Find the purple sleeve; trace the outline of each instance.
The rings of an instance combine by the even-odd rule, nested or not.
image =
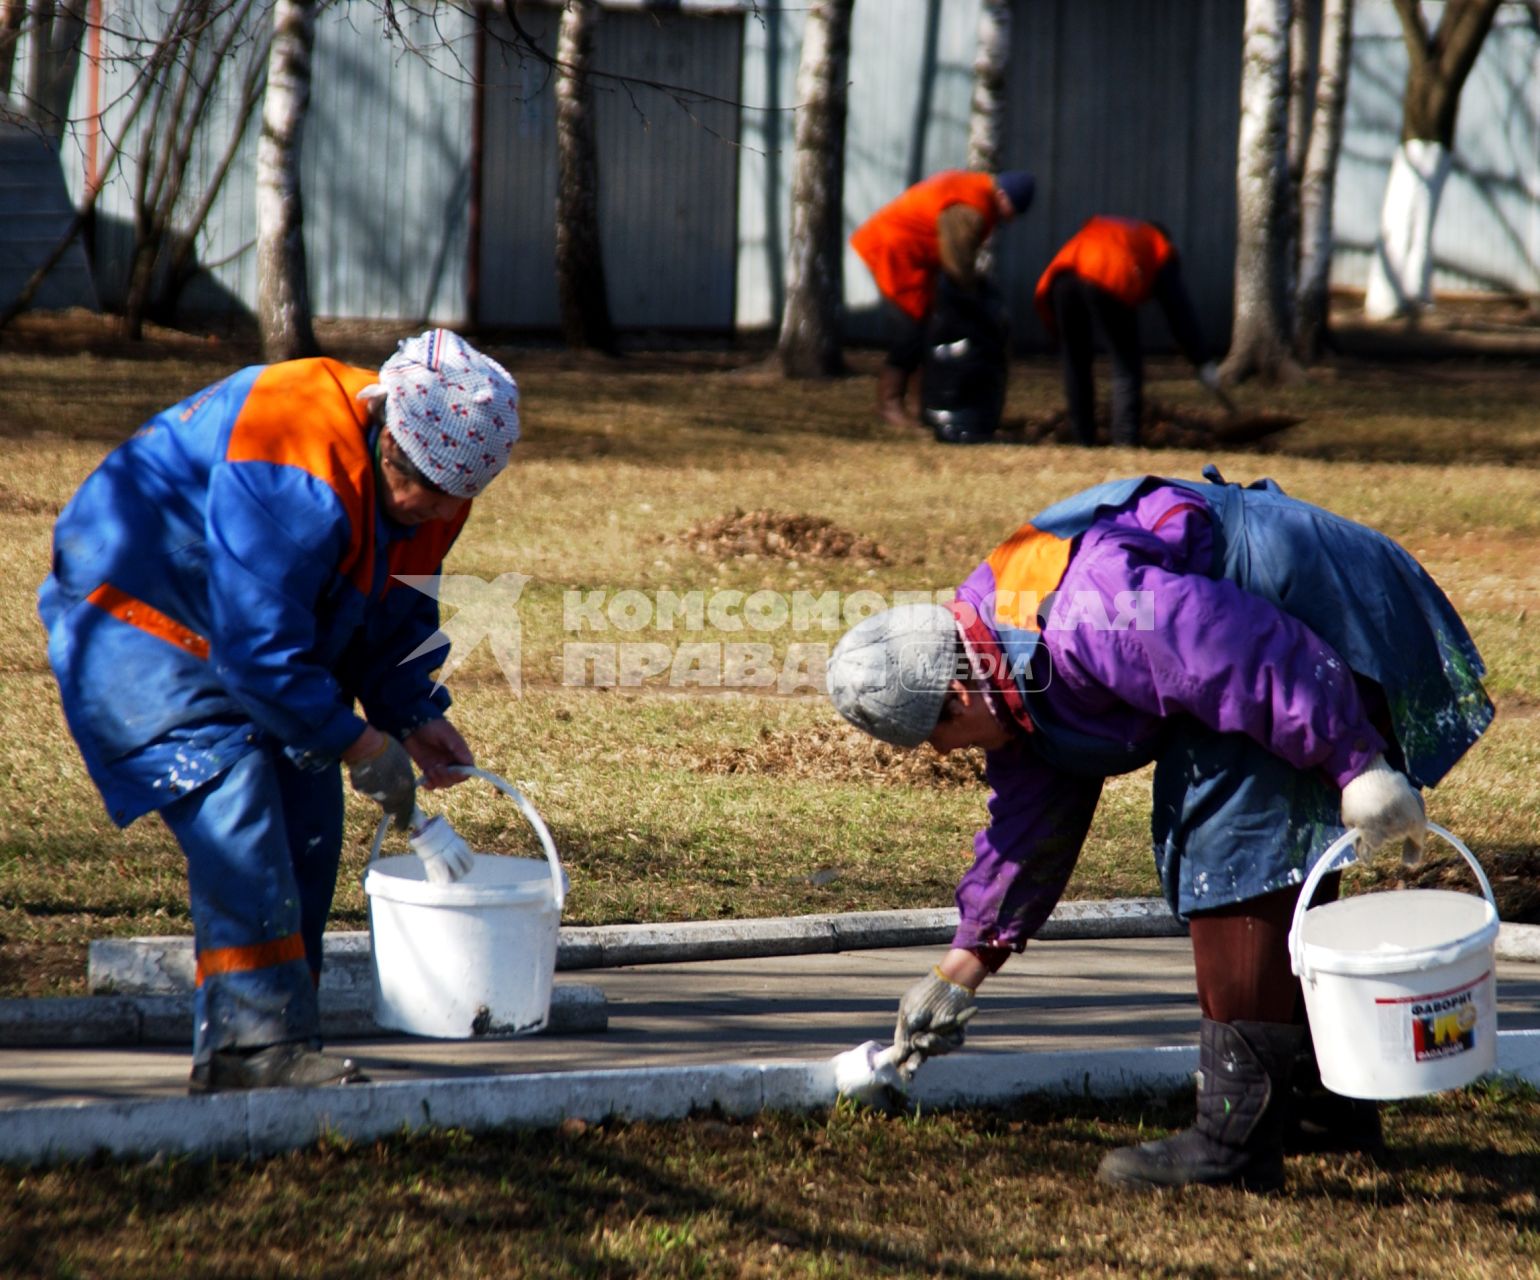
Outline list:
[[[1014,745],[986,755],[986,775],[993,789],[988,803],[990,823],[974,837],[975,861],[961,879],[956,894],[960,920],[951,946],[966,949],[987,946],[1021,950],[1046,920],[1061,897],[1078,858],[1101,792],[1101,780],[1063,774],[1036,761],[1023,744]]]
[[[1063,581],[1045,637],[1054,662],[1052,697],[1056,708],[1077,703],[1090,713],[1109,695],[1143,716],[1161,718],[1185,712],[1219,732],[1242,732],[1300,770],[1320,768],[1340,787],[1357,775],[1386,744],[1370,722],[1352,674],[1340,656],[1310,629],[1277,607],[1227,581],[1212,578],[1188,556],[1196,538],[1208,543],[1207,517],[1192,508],[1175,507],[1151,529],[1118,520],[1095,526],[1084,538]],[[1121,602],[1121,616],[1133,624],[1110,628],[1105,621],[1111,602]],[[1142,512],[1147,498],[1125,517]]]

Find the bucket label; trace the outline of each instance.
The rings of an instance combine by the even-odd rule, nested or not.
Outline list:
[[[1422,995],[1375,999],[1380,1016],[1382,1044],[1388,1049],[1395,1045],[1401,1051],[1395,1056],[1418,1063],[1454,1058],[1476,1048],[1478,1024],[1492,1003],[1489,971],[1461,987]]]

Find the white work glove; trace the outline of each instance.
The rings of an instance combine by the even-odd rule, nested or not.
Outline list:
[[[379,804],[396,829],[403,831],[409,828],[416,808],[415,797],[416,781],[412,759],[402,744],[389,734],[381,734],[382,744],[372,755],[350,762],[348,766],[350,784],[354,790]]]
[[[418,809],[412,816],[412,832],[408,844],[423,864],[427,880],[434,884],[452,883],[464,877],[474,865],[474,855],[464,840],[441,815],[427,820]]]
[[[1422,797],[1405,775],[1389,766],[1381,755],[1376,755],[1360,774],[1347,783],[1342,792],[1341,817],[1345,826],[1358,828],[1361,833],[1355,849],[1361,855],[1372,853],[1386,844],[1401,840],[1403,862],[1412,867],[1420,860],[1426,835],[1426,816]]]
[[[894,1038],[896,1068],[906,1081],[911,1079],[919,1065],[929,1057],[947,1053],[963,1045],[965,1024],[978,1012],[973,991],[946,978],[937,966],[931,973],[909,988],[901,999]]]
[[[1217,362],[1211,360],[1204,363],[1196,369],[1196,378],[1204,387],[1213,392],[1217,392],[1221,390],[1219,367]]]

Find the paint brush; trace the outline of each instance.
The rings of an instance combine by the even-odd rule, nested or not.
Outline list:
[[[838,1055],[832,1061],[836,1089],[838,1093],[870,1106],[878,1106],[892,1102],[894,1094],[907,1094],[908,1083],[898,1071],[896,1046],[890,1044],[885,1046],[875,1041],[869,1041]]]

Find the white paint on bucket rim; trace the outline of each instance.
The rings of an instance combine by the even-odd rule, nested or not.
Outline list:
[[[378,858],[386,823],[382,819],[363,884],[369,902],[375,1022],[417,1036],[451,1039],[528,1034],[543,1029],[548,1020],[567,879],[548,829],[524,796],[498,776],[469,767],[462,772],[484,778],[513,799],[536,832],[546,855],[545,861],[476,853],[470,870],[459,882],[433,883],[415,854]]]

